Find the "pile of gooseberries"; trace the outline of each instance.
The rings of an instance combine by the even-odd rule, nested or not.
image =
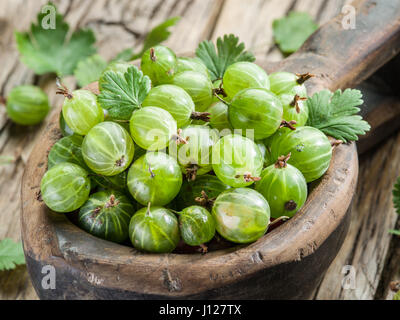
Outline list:
[[[131,120],[108,119],[108,113],[95,94],[83,88],[71,92],[59,82],[59,93],[65,96],[59,123],[63,136],[51,149],[48,156],[48,169],[41,181],[41,198],[52,211],[72,214],[80,227],[94,236],[119,243],[131,243],[136,249],[149,252],[164,253],[175,251],[179,244],[195,247],[207,253],[207,243],[221,237],[230,242],[241,244],[255,242],[266,233],[272,219],[292,218],[301,208],[307,200],[308,183],[320,178],[328,169],[332,155],[332,146],[326,135],[317,129],[306,125],[308,116],[306,81],[311,75],[298,75],[287,72],[277,72],[269,75],[255,63],[242,61],[230,64],[220,79],[212,79],[206,65],[198,58],[183,57],[177,58],[174,52],[165,46],[157,46],[144,53],[141,62],[141,72],[152,81],[152,87],[140,105],[132,111]],[[121,61],[110,64],[106,71],[124,76],[131,64]],[[15,102],[11,94],[8,108],[23,108],[23,99]],[[38,108],[41,104],[45,115],[47,102],[38,92],[31,92],[37,95]],[[102,76],[99,80],[100,93],[106,85]]]

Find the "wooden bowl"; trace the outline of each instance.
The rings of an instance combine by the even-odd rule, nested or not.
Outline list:
[[[176,299],[288,299],[309,298],[343,243],[347,230],[350,216],[349,209],[356,185],[358,172],[358,161],[355,143],[342,145],[334,149],[331,164],[326,174],[314,184],[304,207],[290,220],[254,243],[211,252],[205,255],[197,254],[144,254],[130,247],[116,244],[95,237],[83,231],[69,221],[65,215],[51,212],[44,203],[37,199],[41,179],[47,167],[47,152],[59,137],[58,121],[55,115],[44,133],[42,141],[36,145],[27,164],[22,183],[22,233],[27,265],[34,286],[40,298],[49,299],[155,299],[159,298]],[[375,5],[370,7],[370,1],[357,1],[357,23],[361,26],[351,34],[343,33],[337,18],[318,30],[297,53],[273,68],[299,72],[310,71],[319,76],[310,83],[309,92],[325,87],[333,89],[354,85],[368,76],[399,51],[399,38],[394,37],[394,24],[386,23],[385,27],[370,23],[371,15],[379,17],[386,15],[386,21],[393,21],[400,16],[400,5],[394,9],[383,1],[374,1]],[[47,265],[54,266],[56,273],[56,289],[42,288],[43,267]],[[371,42],[367,51],[353,51],[369,39],[378,39]],[[271,66],[262,60],[256,62],[270,71]],[[340,47],[335,49],[332,43],[341,43]],[[341,64],[337,64],[336,56],[340,56]],[[347,43],[350,48],[342,46]]]

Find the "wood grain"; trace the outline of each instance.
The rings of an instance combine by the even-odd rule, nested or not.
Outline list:
[[[394,183],[400,172],[400,133],[387,140],[381,147],[363,156],[360,160],[360,172],[356,195],[352,207],[352,216],[349,233],[338,256],[332,264],[316,295],[316,299],[373,299],[379,283],[392,237],[387,230],[394,228],[398,216],[393,208],[391,191]],[[342,270],[345,265],[352,265],[356,273],[355,289],[343,290],[341,283],[343,277]]]

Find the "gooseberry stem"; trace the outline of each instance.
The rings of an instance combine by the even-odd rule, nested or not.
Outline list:
[[[148,169],[152,179],[153,177],[154,179],[155,175],[154,172],[152,170],[150,164]]]
[[[117,199],[117,202],[114,195],[111,195],[109,201],[105,204],[105,208],[108,208],[116,206],[120,203],[119,202]]]
[[[229,105],[229,103],[227,102],[218,95],[214,89],[213,91],[213,95],[223,103],[227,105],[228,107]]]
[[[195,200],[197,202],[202,206],[206,208],[207,209],[211,209],[214,204],[216,198],[209,198],[205,191],[203,189],[201,192],[201,197],[196,197]]]
[[[277,218],[269,224],[269,228],[270,227],[281,221],[286,221],[290,219],[290,217],[286,216],[279,216],[281,217]]]
[[[116,161],[115,165],[118,167],[123,167],[125,164],[125,156],[123,155],[120,159]]]
[[[200,253],[205,254],[208,252],[208,248],[205,244],[201,244],[199,245],[202,251],[202,252]]]
[[[156,57],[154,48],[151,48],[150,51],[150,59],[154,62],[156,62],[157,58]]]
[[[342,144],[343,144],[343,141],[342,140],[338,140],[334,139],[330,141],[332,148],[333,149],[337,147]]]
[[[210,120],[210,117],[211,113],[205,112],[198,112],[194,111],[196,112],[192,112],[191,117],[191,119],[197,120],[201,120],[207,122],[211,121]]]
[[[150,208],[151,206],[151,202],[149,202],[147,207],[146,216],[149,217],[150,217],[151,212]]]
[[[186,169],[186,177],[188,181],[193,181],[195,180],[197,176],[197,172],[199,168],[200,167],[196,164],[190,164]]]
[[[251,182],[251,181],[255,182],[261,180],[261,177],[254,177],[250,174],[252,173],[244,173],[246,174],[241,175],[239,174],[234,177],[236,178],[240,178],[242,175],[243,177],[246,183],[247,182]]]
[[[296,112],[299,113],[300,113],[301,110],[300,109],[299,103],[297,102],[302,101],[308,100],[306,99],[308,98],[300,97],[300,96],[296,94],[293,100],[290,104],[290,106],[294,107],[296,108]]]
[[[291,153],[287,154],[289,155],[283,156],[283,155],[279,157],[278,158],[278,159],[275,164],[275,168],[285,168],[287,166],[287,162],[290,158],[291,157]]]
[[[297,78],[298,76],[297,83],[300,85],[307,81],[308,80],[313,77],[314,77],[316,76],[310,73],[300,74],[296,73]]]
[[[63,84],[61,82],[60,78],[57,77],[56,79],[56,83],[58,90],[57,88],[56,94],[61,94],[65,96],[66,98],[71,99],[73,98],[73,96],[69,91],[67,87]]]
[[[181,137],[182,129],[178,129],[178,130],[177,134],[173,137],[176,141],[176,142],[178,145],[181,144],[187,144],[189,139],[189,138],[188,136],[185,140],[185,138]]]
[[[279,128],[286,127],[294,131],[295,130],[297,129],[294,126],[297,122],[294,120],[289,121],[289,122],[285,120],[282,120],[282,121]]]

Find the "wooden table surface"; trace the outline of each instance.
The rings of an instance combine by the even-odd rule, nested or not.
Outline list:
[[[152,0],[144,1],[134,0],[56,0],[55,3],[72,28],[89,27],[95,31],[100,55],[109,60],[123,49],[140,47],[144,33],[170,16],[182,16],[166,44],[178,53],[193,51],[201,40],[216,38],[227,33],[235,33],[256,56],[265,56],[272,61],[284,59],[273,43],[271,24],[273,20],[283,16],[292,10],[309,12],[320,25],[339,13],[344,5],[352,1],[342,0],[326,0],[322,1],[304,0]],[[391,280],[400,279],[400,240],[388,235],[388,230],[395,227],[397,216],[393,208],[391,190],[396,177],[400,174],[400,134],[395,134],[377,147],[360,157],[360,173],[357,191],[352,207],[353,213],[348,236],[340,252],[328,271],[320,286],[315,292],[315,299],[390,299],[393,295],[388,288]],[[25,164],[34,144],[40,140],[41,131],[46,125],[46,121],[40,126],[26,128],[13,124],[7,119],[5,109],[0,108],[0,155],[15,156],[15,163],[0,166],[0,239],[7,237],[20,241],[20,183]],[[26,83],[38,84],[48,93],[53,107],[63,100],[55,95],[55,82],[52,76],[37,76],[19,61],[13,34],[14,30],[27,30],[42,5],[48,2],[43,0],[2,0],[0,4],[0,95],[6,96],[14,86]],[[0,299],[37,299],[25,267],[20,265],[16,270],[0,272]],[[354,276],[353,286],[343,290],[342,280]],[[75,85],[74,78],[64,80],[70,87]]]

